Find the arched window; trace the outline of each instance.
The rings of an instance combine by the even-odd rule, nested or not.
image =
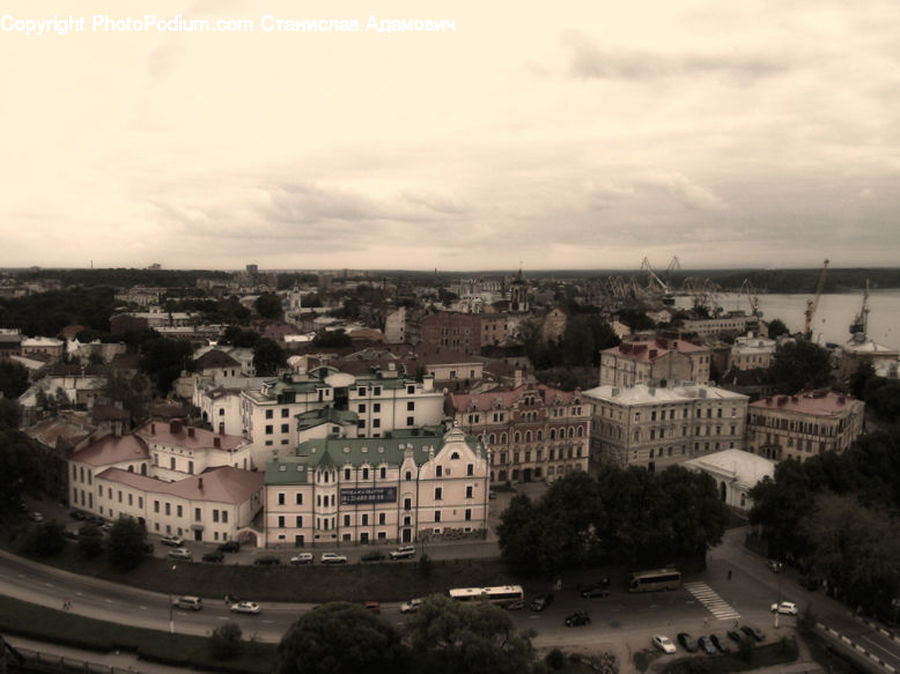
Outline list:
[[[579,426],[577,429],[577,437],[581,438],[584,434],[583,430],[584,431],[583,427]]]
[[[555,429],[551,429],[550,432],[550,440],[555,440],[556,438],[556,433]]]
[[[502,444],[506,444],[507,440],[507,436],[505,432],[500,434],[500,443]]]
[[[521,441],[521,437],[520,432],[516,431],[514,434],[514,441],[515,443],[519,443]]]
[[[490,445],[492,445],[496,444],[495,434],[491,433],[488,437],[488,441]]]
[[[525,442],[531,442],[531,433],[530,431],[526,431],[525,436]]]
[[[543,435],[541,430],[538,430],[536,433],[536,437],[537,441],[542,441],[543,439]]]
[[[451,454],[451,460],[458,460],[459,458],[459,453],[455,451]]]
[[[568,430],[568,437],[570,438],[574,437],[574,429],[571,427],[569,427]]]

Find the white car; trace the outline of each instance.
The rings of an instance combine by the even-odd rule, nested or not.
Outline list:
[[[167,553],[168,558],[191,561],[192,557],[190,550],[182,547],[178,547],[171,550]]]
[[[313,564],[313,553],[303,552],[305,553],[300,553],[290,558],[290,565],[298,565]]]
[[[773,603],[770,607],[770,611],[773,613],[777,612],[777,613],[785,615],[798,615],[798,606],[793,602],[783,601],[779,603]]]
[[[413,613],[417,611],[419,607],[422,602],[422,598],[415,598],[401,604],[400,609],[401,614]]]
[[[416,550],[414,546],[404,546],[396,549],[390,552],[389,555],[392,560],[404,559],[413,558],[416,554]]]
[[[166,535],[161,537],[161,544],[170,546],[175,547],[182,547],[184,542],[182,538],[178,536],[174,535]]]
[[[261,609],[258,603],[249,601],[242,601],[231,605],[230,610],[235,613],[250,614],[260,614]]]
[[[655,647],[667,654],[672,654],[676,653],[676,648],[674,644],[667,636],[661,635],[656,635],[652,637],[652,642]]]
[[[320,560],[322,564],[343,564],[347,562],[347,558],[346,556],[335,553],[326,552],[321,554]]]

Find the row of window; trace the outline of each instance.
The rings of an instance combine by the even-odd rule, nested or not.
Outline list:
[[[575,447],[570,446],[563,448],[559,448],[558,453],[556,448],[549,449],[548,456],[548,461],[553,461],[557,459],[572,458],[581,458],[583,449],[580,445]],[[532,451],[528,450],[521,452],[518,451],[512,452],[513,463],[516,464],[520,463],[520,457],[524,455],[524,463],[530,463],[533,455],[535,461],[539,462],[544,460],[543,449],[538,449],[532,455]],[[496,454],[492,454],[491,463],[493,465],[497,464],[504,465],[508,463],[509,452],[503,451]]]

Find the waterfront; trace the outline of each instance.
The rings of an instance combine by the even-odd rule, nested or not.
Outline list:
[[[850,338],[849,327],[861,309],[863,292],[835,294],[822,294],[812,324],[814,336],[820,343],[846,344]],[[900,289],[885,289],[870,292],[869,302],[868,337],[879,344],[900,351]],[[802,331],[807,300],[812,294],[759,294],[759,305],[765,322],[776,318],[781,319],[793,333]],[[745,295],[726,293],[718,297],[719,304],[725,311],[742,310],[749,312],[748,302]]]

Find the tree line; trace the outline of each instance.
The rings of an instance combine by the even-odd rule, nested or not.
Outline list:
[[[597,565],[619,565],[634,568],[668,565],[678,560],[701,560],[708,549],[722,540],[729,514],[718,495],[715,482],[709,475],[673,465],[658,474],[639,467],[603,466],[595,479],[584,472],[575,472],[553,483],[542,497],[534,502],[523,494],[516,495],[503,515],[497,531],[502,558],[517,572],[528,575],[553,574]]]

